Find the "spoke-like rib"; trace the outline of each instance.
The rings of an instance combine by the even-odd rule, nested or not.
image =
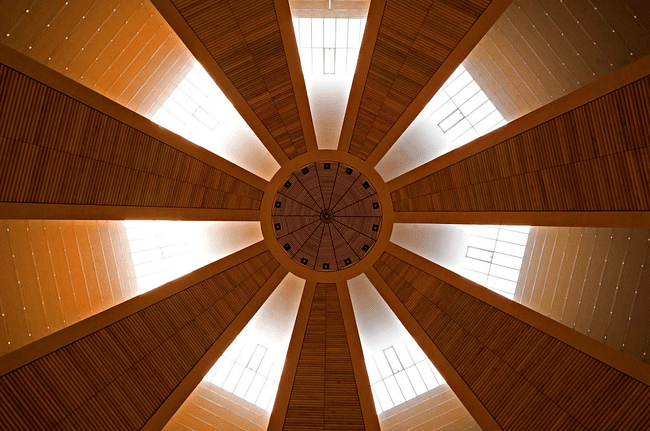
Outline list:
[[[0,403],[3,414],[0,419],[3,429],[15,429],[26,423],[45,430],[55,427],[85,429],[149,428],[160,429],[180,406],[205,374],[251,318],[287,273],[260,242],[147,293],[134,298],[5,356],[0,371]]]
[[[513,302],[419,256],[391,243],[384,254],[367,274],[382,296],[411,333],[483,429],[578,429],[596,429],[604,423],[626,424],[629,430],[643,425],[644,414],[650,407],[650,367],[517,303]],[[602,405],[618,405],[617,409],[602,410]]]
[[[316,139],[289,8],[287,0],[222,1],[218,0],[151,0],[157,9],[221,89],[276,160],[281,164],[301,154],[317,149]]]
[[[339,150],[348,152],[376,165],[501,15],[513,0],[463,0],[451,2],[443,2],[430,0],[414,5],[408,5],[396,0],[372,1],[357,65],[339,142]]]
[[[650,58],[647,57],[514,121],[500,129],[399,177],[388,183],[397,221],[410,222],[498,223],[573,226],[650,227],[650,137],[650,118],[647,111],[650,103]]]
[[[305,286],[276,400],[269,424],[268,430],[293,429],[362,429],[379,431],[379,424],[375,411],[351,302],[346,284],[321,284],[308,281]]]
[[[183,209],[189,209],[201,219],[214,215],[221,219],[239,219],[236,213],[212,210],[241,210],[243,219],[252,219],[259,209],[266,181],[228,161],[156,125],[145,118],[7,47],[0,44],[0,171],[4,172],[0,180],[0,211],[8,218],[78,218],[111,219],[146,218],[156,211],[156,218],[191,218],[189,214],[179,216]]]

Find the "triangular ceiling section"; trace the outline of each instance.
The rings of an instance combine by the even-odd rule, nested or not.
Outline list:
[[[377,170],[387,181],[454,149],[508,122],[516,119],[650,54],[650,23],[639,2],[624,1],[620,8],[607,3],[605,12],[600,8],[583,8],[567,3],[541,2],[534,0],[518,0],[511,5],[482,39],[443,87],[422,111],[377,166]]]
[[[453,426],[471,429],[479,427],[449,388],[444,379],[376,290],[366,276],[362,275],[349,281],[350,291],[361,342],[376,409],[382,429],[395,430],[414,429],[446,429]]]
[[[204,377],[203,380],[172,418],[164,429],[193,428],[195,423],[203,423],[217,429],[228,429],[265,430],[272,410],[304,285],[304,281],[289,273]]]

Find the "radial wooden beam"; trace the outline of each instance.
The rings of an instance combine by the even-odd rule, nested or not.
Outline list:
[[[48,429],[57,428],[92,429],[161,429],[205,374],[287,274],[260,242],[183,277],[35,342],[5,356],[0,367],[0,429]]]
[[[371,3],[361,48],[339,142],[339,150],[353,154],[367,161],[372,166],[376,165],[506,9],[513,0],[462,0],[451,2],[428,0],[414,4],[396,0],[378,0]]]
[[[280,165],[288,160],[308,151],[317,150],[316,138],[289,8],[288,0],[256,0],[252,1],[220,0],[152,0],[152,2],[192,53],[214,80]]]
[[[650,56],[618,71],[537,110],[499,129],[397,178],[388,183],[397,222],[464,223],[495,223],[572,226],[650,227],[650,118],[647,113],[650,102]]]
[[[380,431],[379,424],[375,410],[351,303],[345,282],[338,285],[333,283],[325,284],[308,281],[305,286],[276,400],[269,424],[268,430],[345,429]]]
[[[517,303],[503,297],[394,244],[390,244],[386,252],[367,275],[396,314],[419,343],[451,387],[483,429],[529,430],[534,429],[601,429],[605,427],[634,430],[645,427],[650,413],[650,367]]]
[[[8,218],[74,218],[89,219],[163,218],[172,219],[196,217],[202,219],[251,220],[258,213],[266,181],[228,161],[156,125],[145,118],[7,47],[0,44],[0,210],[0,216]]]

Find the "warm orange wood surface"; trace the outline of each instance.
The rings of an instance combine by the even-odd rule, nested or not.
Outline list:
[[[0,266],[3,276],[0,291],[2,310],[0,330],[0,355],[12,351],[128,299],[137,294],[137,283],[125,229],[121,222],[89,221],[0,220]]]
[[[647,113],[650,100],[650,78],[645,77],[522,133],[470,156],[393,192],[392,197],[395,211],[488,212],[497,211],[650,211],[650,162],[650,132]]]
[[[374,267],[382,278],[450,364],[501,427],[507,430],[556,429],[596,429],[639,430],[646,426],[650,413],[650,387],[517,318],[507,314],[456,286],[446,283],[429,272],[438,270],[436,266],[418,268],[386,252]]]
[[[104,0],[100,2],[80,1],[48,1],[16,0],[3,3],[3,11],[0,20],[0,41],[10,47],[144,116],[153,115],[193,65],[195,59],[149,1],[131,0]]]
[[[142,427],[227,329],[231,323],[279,267],[268,251],[258,255],[184,289],[57,350],[0,377],[0,426],[4,429],[70,429],[138,429]]]
[[[375,44],[362,47],[373,51],[367,73],[363,76],[356,75],[352,88],[363,92],[357,114],[344,120],[354,127],[350,135],[342,145],[347,148],[349,143],[349,152],[365,160],[373,151],[421,91],[490,3],[490,0],[465,0],[454,2],[435,2],[431,0],[420,0],[408,4],[392,0],[386,0]]]
[[[301,114],[298,105],[303,98],[298,99],[290,71],[291,66],[287,56],[292,54],[285,51],[281,34],[280,24],[273,0],[236,1],[172,0],[173,4],[230,81],[287,156],[292,158],[307,152],[309,139],[315,143],[312,126],[311,133],[303,131]],[[305,91],[303,101],[307,107]],[[297,61],[297,48],[294,56]],[[307,121],[311,125],[311,117]]]
[[[0,169],[3,173],[0,183],[0,201],[6,202],[138,206],[152,207],[258,209],[263,192],[199,160],[17,72],[3,65],[0,69]]]
[[[347,339],[336,284],[317,284],[314,296],[294,379],[283,429],[301,431],[308,430],[365,430],[364,423]]]

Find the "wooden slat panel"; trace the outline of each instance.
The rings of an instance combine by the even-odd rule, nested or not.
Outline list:
[[[219,338],[231,323],[279,267],[277,261],[266,251],[163,298],[76,341],[0,377],[1,424],[6,430],[16,427],[46,429],[55,427],[59,429],[140,429]],[[28,410],[21,407],[29,403]]]
[[[1,241],[5,238],[9,243],[2,243],[3,252],[0,256],[0,267],[5,269],[2,287],[2,306],[7,318],[1,330],[4,340],[2,354],[12,351],[73,324],[84,318],[120,303],[136,294],[135,277],[130,249],[116,251],[109,237],[111,230],[117,233],[126,231],[122,222],[57,221],[25,220],[4,220],[0,226],[2,230]],[[23,321],[27,318],[29,325],[28,338],[21,337]],[[120,283],[129,289],[122,292]],[[20,314],[15,316],[15,310],[20,310]],[[117,276],[120,271],[124,277]]]
[[[173,4],[186,22],[233,85],[289,159],[307,152],[308,131],[303,130],[298,104],[304,101],[298,99],[293,83],[287,58],[288,54],[283,44],[278,18],[273,0],[236,1],[200,0],[172,0]],[[302,120],[312,123],[311,118]]]
[[[195,208],[259,209],[263,192],[162,142],[2,65],[0,69],[0,169],[5,173],[0,181],[0,201],[14,202]]]
[[[288,430],[361,430],[365,429],[349,348],[336,286],[335,284],[317,284],[297,367],[283,429]]]
[[[395,211],[515,212],[566,211],[650,211],[650,189],[646,186],[650,181],[650,130],[647,113],[650,102],[650,78],[645,77],[544,123],[514,137],[501,142],[399,189],[391,194]]]
[[[346,118],[346,122],[352,121],[354,125],[348,152],[366,160],[380,142],[422,90],[490,3],[488,0],[465,0],[453,2],[446,2],[423,0],[407,3],[391,0],[387,0],[372,53],[369,69],[366,76],[355,76],[355,82],[365,82],[359,108],[355,118]]]
[[[463,289],[445,282],[428,272],[412,265],[391,254],[385,253],[374,266],[376,271],[426,333],[435,346],[503,429],[510,430],[551,429],[602,429],[603,425],[632,430],[643,428],[647,422],[650,409],[650,387],[574,348],[521,319],[512,316],[464,290],[475,284],[455,276],[456,282],[468,284]],[[432,262],[426,271],[447,272]]]
[[[143,115],[153,115],[164,101],[164,96],[169,95],[168,84],[184,76],[187,71],[186,65],[189,60],[194,61],[189,52],[149,1],[129,0],[109,0],[98,2],[73,2],[17,0],[11,4],[11,11],[0,23],[1,42],[76,81]],[[156,31],[157,37],[151,38],[151,32],[144,29],[144,25]],[[144,101],[151,92],[154,96],[155,103]]]

